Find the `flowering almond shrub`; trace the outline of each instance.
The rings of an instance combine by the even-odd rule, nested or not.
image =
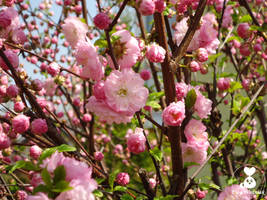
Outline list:
[[[149,200],[196,200],[200,199],[237,200],[267,200],[267,120],[266,116],[267,66],[267,1],[257,0],[109,0],[88,1],[84,0],[0,0],[0,187],[0,199],[7,200]]]

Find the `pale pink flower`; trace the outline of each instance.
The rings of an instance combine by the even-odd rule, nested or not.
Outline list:
[[[186,126],[184,132],[187,139],[187,141],[191,141],[202,143],[207,141],[208,137],[208,135],[206,131],[205,133],[206,127],[201,121],[193,119],[192,118]]]
[[[98,81],[100,82],[95,83],[93,87],[93,93],[96,99],[101,100],[105,100],[106,98],[104,88],[104,83],[106,82],[102,81]]]
[[[223,17],[222,26],[222,27],[227,28],[231,26],[232,26],[233,20],[231,15],[234,13],[233,10],[232,6],[226,6]]]
[[[121,123],[127,123],[131,121],[132,117],[133,116],[127,116],[114,111],[104,102],[106,101],[98,100],[94,97],[96,96],[91,96],[89,99],[87,105],[86,103],[86,108],[87,108],[89,112],[93,112],[94,113],[98,116],[100,121],[105,122],[109,124],[111,124],[114,122],[118,124]]]
[[[146,147],[146,139],[144,135],[143,130],[142,128],[136,128],[134,133],[130,134],[127,139],[127,146],[130,152],[137,154],[144,152]]]
[[[60,71],[60,66],[55,62],[50,63],[47,67],[47,69],[46,69],[49,74],[54,77],[54,76],[58,75]]]
[[[78,179],[79,180],[75,179],[70,182],[70,186],[74,189],[64,192],[60,193],[60,195],[54,200],[65,200],[69,199],[74,200],[95,200],[95,198],[92,192],[96,189],[97,189],[97,184],[95,180],[91,179],[87,179],[86,181]]]
[[[200,164],[204,163],[207,157],[207,152],[205,148],[199,148],[199,147],[195,145],[195,143],[188,142],[186,143],[182,143],[182,149],[183,161],[186,162],[192,162]]]
[[[197,58],[199,62],[206,62],[208,59],[208,53],[206,49],[204,48],[200,48],[198,49],[197,50]]]
[[[219,78],[217,82],[217,86],[219,90],[223,91],[229,89],[230,87],[230,78],[226,78],[222,77],[223,78]]]
[[[200,70],[200,64],[199,63],[195,61],[191,61],[189,66],[191,71],[194,72],[196,72]]]
[[[18,190],[15,195],[16,195],[17,199],[18,200],[26,200],[28,196],[28,195],[25,191],[21,190]]]
[[[9,8],[2,9],[0,13],[1,13],[2,17],[3,15],[7,20],[7,18],[11,20],[11,23],[7,23],[10,24],[4,28],[3,27],[0,31],[0,38],[8,39],[8,36],[12,35],[12,31],[16,30],[16,29],[20,28],[20,26],[19,17],[17,12],[13,7],[9,7]],[[7,25],[6,23],[5,25]]]
[[[15,43],[22,44],[22,46],[25,42],[29,41],[28,40],[23,30],[21,29],[16,29],[11,33],[13,33],[12,35],[12,39]]]
[[[197,95],[197,98],[195,103],[194,108],[198,115],[201,119],[206,118],[208,118],[209,113],[210,114],[212,107],[212,102],[209,98],[208,100],[205,96],[203,96],[199,90],[195,90]]]
[[[239,24],[237,28],[237,32],[238,36],[239,36],[244,39],[249,37],[251,34],[252,33],[250,29],[250,25],[247,23],[242,23],[240,24]]]
[[[91,43],[92,42],[86,41],[79,41],[76,46],[74,55],[78,64],[81,65],[87,65],[90,60],[97,57],[98,55],[96,49]]]
[[[155,10],[155,1],[153,0],[141,0],[141,3],[139,2],[140,0],[137,0],[137,3],[140,3],[139,8],[140,13],[145,16],[148,16],[154,14]]]
[[[46,79],[46,80],[44,84],[44,88],[46,92],[46,95],[50,96],[54,96],[55,94],[55,90],[56,92],[57,85],[54,81],[54,79],[50,78]]]
[[[176,83],[175,87],[177,100],[180,101],[185,97],[188,91],[188,85],[182,82],[178,82],[180,83]]]
[[[23,133],[28,130],[30,125],[30,120],[29,122],[30,117],[28,117],[22,114],[18,115],[12,119],[12,126],[15,132],[19,133]]]
[[[85,40],[88,29],[87,25],[80,20],[80,19],[76,17],[70,16],[64,20],[64,24],[62,26],[62,31],[64,34],[66,39],[73,49],[75,47],[79,40]]]
[[[7,50],[4,51],[5,54],[8,59],[14,68],[18,68],[19,63],[19,59],[17,53],[16,53],[12,50],[7,49]],[[6,64],[4,60],[1,57],[0,59],[0,66],[5,70],[9,70],[9,68]]]
[[[48,131],[48,127],[45,119],[41,119],[40,118],[33,120],[31,124],[31,128],[32,132],[36,134],[41,135],[47,132]]]
[[[129,177],[128,173],[122,172],[118,174],[116,178],[116,182],[120,185],[124,186],[128,184],[130,181],[130,175]]]
[[[7,88],[6,92],[7,94],[10,98],[14,98],[18,96],[17,95],[19,94],[19,88],[15,85],[11,85]]]
[[[159,44],[154,43],[150,45],[147,48],[146,56],[147,58],[150,62],[161,63],[164,61],[165,56],[166,52],[165,49],[158,45]]]
[[[125,30],[121,30],[116,32],[111,36],[119,36],[120,38],[114,42],[113,47],[114,53],[119,66],[120,66],[121,69],[130,68],[136,63],[141,53],[140,52],[139,44],[136,38],[132,36],[131,35],[129,31]],[[114,68],[114,66],[113,62],[110,57],[109,55],[108,57],[108,61],[111,67]]]
[[[176,102],[171,103],[170,105],[163,110],[162,117],[165,125],[172,126],[180,126],[182,123],[185,117],[185,106],[184,102],[180,101],[176,103]]]
[[[46,158],[40,166],[40,167],[44,168],[48,168],[46,169],[51,173],[60,165],[62,165],[62,162],[65,157],[64,157],[63,153],[60,153],[56,151],[50,158]]]
[[[99,81],[104,77],[104,69],[99,59],[99,57],[94,57],[96,58],[89,59],[89,61],[87,65],[83,66],[80,73],[81,77],[86,78],[91,78],[92,80]]]
[[[27,200],[49,200],[49,199],[46,194],[42,193],[38,193],[35,195],[29,195],[27,198]]]
[[[144,105],[145,107],[146,100],[148,96],[148,89],[144,87],[144,80],[141,79],[140,75],[136,73],[132,70],[125,69],[121,71],[116,70],[111,73],[106,79],[104,89],[106,98],[106,102],[114,111],[122,113],[129,116],[133,115],[135,112],[140,110]]]
[[[228,186],[219,194],[218,200],[224,200],[228,199],[235,200],[251,200],[253,196],[252,192],[250,191],[246,188],[239,185],[235,184],[236,185]]]
[[[94,156],[95,160],[99,161],[103,160],[104,156],[104,154],[103,153],[98,151],[99,152],[94,152]]]

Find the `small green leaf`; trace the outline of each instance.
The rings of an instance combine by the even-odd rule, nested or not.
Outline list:
[[[113,191],[114,184],[115,178],[115,176],[116,178],[115,173],[111,173],[113,174],[110,174],[108,181],[109,181],[109,185],[112,191]]]
[[[122,186],[116,186],[114,189],[114,191],[118,191],[125,192],[127,191],[127,188]]]
[[[58,166],[54,171],[54,175],[53,182],[55,184],[60,181],[63,180],[65,180],[66,175],[66,171],[63,165]]]
[[[123,194],[125,195],[122,195],[121,200],[134,200],[134,199],[131,195],[127,194]]]
[[[120,36],[116,35],[112,35],[110,39],[111,39],[111,42],[112,44],[121,38]]]
[[[45,168],[44,168],[41,173],[42,180],[43,180],[45,184],[49,187],[52,186],[51,177],[47,169]]]
[[[17,169],[23,169],[31,171],[36,171],[41,170],[31,162],[29,161],[20,160],[19,162],[18,160],[14,166],[13,165],[9,172],[11,173],[15,171]]]
[[[102,48],[106,48],[108,45],[106,40],[102,39],[99,39],[95,41],[94,45],[99,47]]]
[[[253,21],[252,20],[251,16],[249,14],[242,16],[242,18],[240,19],[240,23],[249,22]]]
[[[95,197],[99,197],[99,198],[103,197],[103,193],[102,192],[98,190],[94,190],[93,193]]]
[[[222,55],[221,51],[220,53],[214,54],[209,55],[208,59],[210,63],[214,62],[216,59]]]
[[[160,109],[161,107],[159,103],[155,101],[150,101],[146,103],[146,105],[152,107],[154,109]]]
[[[206,183],[201,183],[198,185],[201,190],[209,190],[210,188],[214,188],[215,189],[220,190],[220,187],[218,185],[211,183],[210,184]]]
[[[148,97],[148,101],[158,100],[162,97],[164,96],[164,92],[162,91],[160,92],[154,92],[150,93]]]
[[[86,20],[84,18],[80,18],[80,21],[86,24]]]
[[[161,161],[163,157],[163,154],[160,149],[157,148],[159,147],[156,147],[152,149],[151,148],[150,152],[153,157],[158,161]]]
[[[54,192],[60,193],[63,192],[68,191],[73,189],[73,188],[69,186],[69,182],[62,180],[58,182],[57,182],[52,190]]]
[[[184,164],[184,168],[188,168],[190,166],[199,166],[199,163],[191,162],[185,162]]]
[[[76,148],[65,144],[62,144],[62,145],[50,148],[45,149],[42,153],[39,159],[39,163],[40,162],[48,157],[49,157],[54,153],[57,151],[60,152],[71,152],[76,151]]]
[[[34,188],[33,193],[34,194],[38,193],[39,192],[48,193],[49,192],[49,188],[45,185],[42,184],[38,185],[38,186]]]
[[[242,88],[242,86],[240,82],[233,81],[231,82],[230,83],[230,88],[228,90],[229,93],[232,93],[236,91],[237,90]]]
[[[185,104],[187,109],[191,109],[195,104],[197,97],[196,93],[194,89],[191,89],[187,94],[186,98],[185,99]]]

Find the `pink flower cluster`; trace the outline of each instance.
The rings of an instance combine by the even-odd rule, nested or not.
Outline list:
[[[208,13],[202,17],[201,27],[196,31],[192,40],[187,50],[191,52],[200,48],[205,48],[209,54],[214,54],[219,45],[219,41],[217,38],[218,32],[216,28],[214,28],[217,24],[215,15],[210,13]],[[175,30],[174,35],[174,40],[178,46],[181,42],[185,35],[188,28],[188,23],[187,25],[188,18],[184,18],[179,22],[177,23],[174,29]]]
[[[204,124],[200,121],[199,120],[191,119],[187,125],[186,125],[184,133],[187,140],[187,143],[182,143],[182,149],[183,161],[186,162],[194,162],[200,164],[201,164],[206,160],[207,154],[207,150],[209,145],[207,132],[205,132],[206,128]]]
[[[102,81],[95,85],[94,90],[94,96],[90,97],[86,106],[89,111],[94,113],[98,116],[100,120],[106,122],[110,124],[114,122],[117,123],[126,123],[130,121],[135,112],[140,110],[145,105],[148,94],[148,89],[144,87],[144,80],[136,73],[130,69],[125,69],[121,71],[116,70],[112,71],[105,81]]]
[[[87,164],[83,162],[75,160],[74,158],[65,157],[62,153],[55,152],[51,157],[44,160],[42,165],[40,167],[45,168],[52,174],[57,167],[63,165],[66,171],[66,180],[70,182],[70,185],[73,189],[61,193],[57,196],[55,200],[64,200],[68,199],[77,200],[95,200],[94,196],[92,192],[97,188],[97,184],[95,180],[91,178],[92,170],[92,168],[87,166]],[[38,194],[33,196],[29,196],[28,199],[38,199],[38,196],[43,196],[42,199],[48,199],[46,195],[47,194],[41,193]]]

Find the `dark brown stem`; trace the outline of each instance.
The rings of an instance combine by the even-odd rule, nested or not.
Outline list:
[[[113,62],[114,66],[116,70],[119,70],[119,66],[117,62],[116,57],[115,57],[112,45],[109,33],[109,31],[105,30],[106,39],[108,44],[108,48],[109,54]]]
[[[180,195],[183,193],[184,185],[184,178],[183,163],[181,147],[181,130],[177,127],[167,127],[169,141],[171,145],[172,168],[173,174],[170,192],[170,194]],[[168,105],[175,101],[175,86],[174,77],[172,72],[170,68],[170,59],[168,51],[167,36],[165,30],[166,30],[165,25],[163,14],[159,13],[155,13],[154,15],[155,27],[158,34],[158,41],[159,45],[163,47],[166,51],[166,55],[164,61],[161,65],[162,69],[163,80],[166,99],[166,104]]]
[[[259,102],[260,108],[256,110],[256,113],[258,118],[260,122],[262,132],[264,139],[265,145],[266,151],[267,149],[267,122],[266,115],[264,107],[264,102],[260,101]]]

